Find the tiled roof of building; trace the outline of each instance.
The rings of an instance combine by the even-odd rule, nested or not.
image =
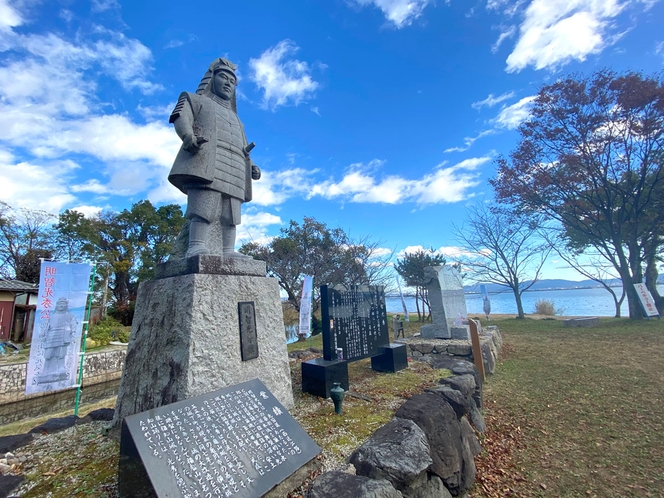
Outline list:
[[[10,280],[0,279],[0,291],[28,292],[31,291],[37,293],[38,291],[38,285],[25,282],[18,280]]]

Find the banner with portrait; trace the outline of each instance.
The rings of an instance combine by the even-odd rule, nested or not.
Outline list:
[[[83,324],[85,317],[90,282],[91,264],[49,262],[44,260],[41,265],[38,301],[27,373],[25,394],[53,391],[73,387],[76,383]]]

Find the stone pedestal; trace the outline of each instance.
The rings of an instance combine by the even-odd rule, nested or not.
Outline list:
[[[162,268],[160,274],[168,277],[140,284],[136,304],[136,310],[117,402],[114,423],[118,423],[127,416],[256,378],[260,379],[281,403],[288,409],[294,406],[278,282],[274,279],[265,277],[265,263],[243,259],[241,264],[217,264],[217,274],[195,273],[177,275],[177,271]],[[255,310],[255,344],[259,357],[242,361],[238,304],[252,302]],[[191,261],[180,271],[190,271],[193,264],[199,272],[207,265]],[[243,275],[220,274],[231,270],[236,271],[242,265]],[[198,258],[210,264],[217,256],[205,256]],[[248,326],[244,315],[243,330]]]
[[[404,344],[396,343],[391,343],[387,345],[379,348],[380,355],[371,357],[371,366],[374,371],[395,373],[408,367],[407,358],[407,349]]]
[[[326,399],[330,397],[330,391],[333,387],[334,383],[337,381],[346,392],[349,388],[348,369],[348,362],[341,360],[326,360],[322,358],[318,358],[307,361],[301,363],[302,373],[302,391]]]
[[[421,326],[420,331],[420,337],[425,338],[434,339],[432,338],[450,339],[452,338],[451,334],[451,330],[446,326],[446,321],[441,324],[428,324]]]

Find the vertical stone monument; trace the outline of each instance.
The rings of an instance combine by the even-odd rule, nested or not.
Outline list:
[[[293,406],[291,383],[278,282],[266,276],[266,264],[234,251],[236,227],[241,222],[241,203],[252,200],[252,180],[260,180],[260,170],[249,157],[254,143],[247,144],[243,126],[236,113],[236,66],[226,59],[218,58],[208,68],[195,93],[182,92],[170,119],[183,143],[169,175],[169,181],[188,196],[185,223],[168,262],[157,267],[155,280],[140,284],[128,350],[116,406],[115,423],[131,415],[254,379],[258,377],[287,409]]]
[[[302,363],[302,391],[328,399],[332,387],[335,382],[340,383],[343,389],[348,390],[349,386],[347,363],[371,357],[372,369],[383,372],[394,372],[407,368],[407,360],[406,349],[403,344],[391,343],[388,329],[384,290],[383,286],[343,286],[321,285],[321,300],[323,347],[323,357],[307,361]]]
[[[422,326],[420,330],[421,337],[427,338],[470,339],[467,323],[467,309],[461,276],[456,269],[447,266],[425,267],[425,276],[427,280],[428,293],[433,323]]]

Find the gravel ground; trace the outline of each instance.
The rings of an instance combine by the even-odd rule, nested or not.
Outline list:
[[[12,462],[10,474],[25,477],[25,481],[17,488],[11,496],[52,498],[80,496],[90,496],[112,498],[117,497],[117,465],[119,449],[119,442],[107,429],[109,422],[91,422],[77,425],[54,434],[36,434],[32,442],[25,446],[14,451],[8,462]]]

